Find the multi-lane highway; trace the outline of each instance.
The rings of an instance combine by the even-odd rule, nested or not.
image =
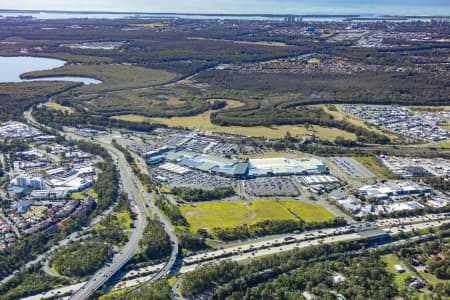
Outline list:
[[[144,188],[135,175],[132,171],[130,166],[124,161],[125,166],[123,171],[132,181],[134,185],[136,193],[139,193],[145,203],[146,207],[150,209],[152,212],[162,224],[166,233],[168,234],[172,248],[170,257],[169,259],[162,269],[149,280],[150,282],[155,281],[163,277],[168,275],[172,269],[177,259],[178,255],[179,248],[178,244],[178,240],[175,234],[175,230],[173,226],[164,214],[157,208],[152,200],[155,195],[146,192]],[[98,138],[98,142],[104,147],[110,151],[119,152],[118,150],[111,146],[112,142],[112,136]],[[123,160],[124,158],[121,152]]]
[[[142,185],[132,171],[123,154],[111,145],[113,136],[104,136],[95,141],[106,148],[115,160],[119,169],[124,191],[131,197],[134,209],[138,215],[136,228],[133,232],[129,242],[114,259],[112,264],[105,266],[100,270],[88,281],[81,285],[69,286],[42,294],[30,299],[38,299],[75,292],[69,299],[86,299],[123,267],[134,254],[137,248],[147,221],[145,213],[147,208],[160,220],[171,240],[172,250],[170,258],[166,263],[156,266],[150,267],[143,271],[137,269],[137,278],[132,278],[125,276],[124,280],[113,288],[131,287],[141,283],[154,281],[168,275],[175,265],[178,254],[178,243],[172,225],[154,204],[153,199],[154,195],[146,192]],[[184,258],[179,273],[191,272],[206,262],[229,259],[238,261],[277,253],[283,251],[315,245],[364,238],[358,231],[370,230],[375,228],[384,227],[385,232],[392,235],[405,231],[410,231],[439,226],[444,223],[449,223],[445,215],[431,215],[422,217],[384,220],[379,222],[359,223],[337,228],[320,230],[294,235],[284,235],[266,240],[249,241],[243,245],[232,246],[224,249],[211,251]],[[33,125],[39,125],[31,118],[31,113],[27,111],[26,117]]]
[[[135,223],[135,227],[128,242],[122,250],[118,254],[114,256],[113,261],[110,265],[106,265],[95,273],[87,283],[81,287],[78,291],[74,293],[70,299],[79,300],[87,299],[91,295],[115,274],[132,258],[139,246],[139,241],[142,239],[143,233],[147,224],[147,218],[145,214],[145,207],[140,199],[134,183],[132,179],[133,177],[122,153],[113,148],[108,145],[107,149],[112,156],[116,161],[124,191],[128,194],[132,201],[135,211],[137,215],[137,219]]]
[[[281,252],[316,245],[351,240],[364,239],[361,235],[350,231],[352,225],[334,229],[316,230],[296,235],[286,235],[263,241],[259,241],[250,242],[244,245],[237,245],[220,250],[214,250],[200,254],[194,255],[184,259],[184,264],[179,271],[180,274],[191,272],[210,261],[232,260],[237,261],[241,261],[274,254]],[[408,232],[428,228],[436,227],[450,222],[444,214],[438,215],[431,215],[420,217],[421,221],[417,222],[415,218],[405,218],[399,219],[399,223],[392,227],[383,228],[384,232],[395,234],[401,231]],[[160,264],[128,272],[119,283],[113,286],[113,290],[116,290],[135,286],[142,283],[147,282],[153,278],[155,273],[160,272],[165,264]],[[62,295],[70,293],[77,286],[67,286],[62,288],[53,290],[42,294],[27,298],[26,300],[48,299],[55,295]],[[370,229],[377,225],[375,222],[361,225],[357,224],[363,229]],[[393,242],[393,244],[402,242],[401,241]]]
[[[150,208],[153,214],[156,215],[163,225],[165,230],[170,238],[172,249],[171,255],[168,261],[161,270],[152,277],[149,281],[157,280],[169,274],[175,263],[178,255],[178,242],[171,224],[166,218],[152,202],[152,196],[146,192],[128,164],[122,152],[115,148],[111,144],[111,139],[107,140],[100,139],[96,141],[107,150],[116,162],[116,165],[119,170],[120,176],[124,191],[131,197],[133,205],[132,207],[137,215],[136,224],[129,241],[126,245],[113,259],[112,263],[105,266],[94,274],[91,279],[79,288],[71,297],[71,299],[86,299],[91,295],[115,274],[132,258],[136,251],[142,238],[144,230],[147,224],[146,207]],[[36,121],[32,116],[32,108],[24,113],[25,118],[31,125],[46,127]],[[61,135],[74,139],[84,139],[69,133],[60,132]]]

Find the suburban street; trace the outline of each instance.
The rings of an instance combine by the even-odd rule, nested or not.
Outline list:
[[[0,284],[4,284],[14,277],[17,273],[45,260],[59,249],[67,245],[71,242],[78,240],[80,236],[84,234],[88,230],[100,222],[113,208],[112,206],[111,208],[101,214],[92,220],[90,223],[85,226],[83,231],[78,231],[73,233],[68,236],[63,240],[59,241],[59,243],[49,249],[49,250],[35,258],[35,259],[29,262],[20,269],[15,271],[9,276],[0,281]]]

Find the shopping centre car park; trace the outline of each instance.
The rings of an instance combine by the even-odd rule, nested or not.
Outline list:
[[[355,160],[355,159],[347,157],[331,157],[330,160],[343,171],[353,178],[365,179],[377,177],[374,174],[365,167]]]

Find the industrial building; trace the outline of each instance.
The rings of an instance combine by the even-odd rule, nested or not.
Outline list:
[[[249,177],[269,176],[274,175],[278,176],[289,175],[302,175],[325,174],[329,172],[328,167],[321,161],[317,159],[307,158],[296,159],[282,158],[268,158],[264,159],[253,159],[249,160]]]
[[[42,133],[41,131],[33,127],[23,123],[14,121],[4,122],[0,128],[0,137],[5,138],[18,140],[22,140],[31,138],[36,137],[43,134]]]
[[[368,199],[379,200],[386,200],[392,197],[401,197],[420,194],[431,193],[432,189],[426,186],[424,186],[412,181],[390,181],[385,183],[376,185],[367,185],[359,188],[354,191],[358,194],[367,197]]]

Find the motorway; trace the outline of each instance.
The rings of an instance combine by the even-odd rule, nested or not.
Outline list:
[[[134,181],[132,180],[133,175],[122,153],[109,145],[108,145],[107,149],[112,156],[116,160],[116,164],[119,169],[120,176],[123,187],[123,191],[128,194],[132,201],[134,209],[137,215],[137,219],[135,223],[135,227],[128,242],[125,246],[113,259],[112,264],[106,265],[95,273],[87,283],[83,285],[80,289],[71,296],[70,299],[79,300],[87,299],[91,295],[115,274],[132,258],[139,246],[139,242],[142,238],[146,226],[148,222],[145,213],[145,208],[137,192]]]
[[[144,203],[161,222],[170,238],[172,246],[172,253],[167,263],[151,267],[142,272],[143,276],[139,276],[141,271],[136,271],[139,277],[119,282],[113,289],[134,286],[140,283],[152,282],[170,274],[176,262],[178,254],[178,245],[173,226],[156,207],[152,200],[154,195],[146,192],[127,163],[122,153],[111,145],[111,141],[114,136],[107,136],[96,139],[98,143],[108,150],[117,162],[120,172],[124,189],[131,197],[133,205],[138,215],[137,225],[140,229],[134,231],[129,242],[121,252],[114,259],[112,264],[101,269],[88,281],[79,286],[70,286],[48,292],[28,299],[41,299],[50,296],[69,294],[73,291],[78,290],[70,299],[86,299],[122,268],[135,252],[145,227],[146,220]],[[294,235],[286,235],[267,241],[249,241],[245,245],[235,246],[220,250],[215,249],[211,251],[184,258],[179,273],[191,272],[205,263],[210,261],[231,260],[239,261],[267,255],[275,254],[284,251],[315,245],[363,238],[358,233],[352,232],[350,226],[326,229]],[[428,216],[415,219],[411,218],[403,218],[404,222],[395,219],[381,221],[374,223],[356,224],[351,226],[367,227],[366,229],[373,227],[390,227],[384,230],[391,235],[404,231],[404,232],[438,226],[450,222],[446,220],[442,221],[440,217]],[[28,117],[31,123],[38,124],[32,119],[30,111]],[[402,223],[411,224],[406,226]]]
[[[170,239],[172,247],[171,255],[168,261],[161,270],[150,279],[149,282],[155,281],[169,274],[175,263],[178,256],[178,242],[172,225],[154,204],[151,200],[153,196],[145,192],[141,184],[132,171],[123,154],[111,145],[111,140],[102,140],[100,139],[96,141],[107,150],[116,162],[116,166],[118,167],[124,192],[128,194],[132,201],[134,210],[137,216],[136,224],[129,241],[125,247],[113,258],[113,262],[109,265],[106,265],[92,276],[91,279],[78,289],[69,299],[86,299],[105,283],[123,267],[134,255],[138,247],[147,223],[146,209],[143,202],[144,200],[146,206],[158,217]],[[23,114],[25,118],[31,125],[46,127],[36,121],[32,115],[32,107]],[[83,139],[75,135],[60,132],[60,134],[73,139]]]
[[[200,254],[194,255],[184,260],[184,264],[179,271],[180,274],[191,272],[207,263],[227,260],[242,261],[275,254],[286,251],[317,245],[345,241],[362,239],[360,234],[348,231],[351,225],[334,229],[320,230],[316,230],[297,235],[285,235],[284,238],[279,237],[271,240],[262,242],[260,241],[239,246],[238,245],[220,250],[214,250]],[[402,232],[409,232],[422,229],[435,227],[445,224],[449,224],[450,220],[443,219],[445,215],[425,216],[423,222],[407,224],[411,222],[411,218],[404,218],[400,220],[401,225],[397,225],[394,227],[388,227],[383,229],[386,233],[391,232],[392,235]],[[147,282],[155,276],[151,272],[158,272],[163,268],[164,264],[160,264],[128,272],[119,283],[113,286],[112,290],[119,290],[124,288],[136,286],[142,283]],[[29,300],[34,300],[51,298],[57,295],[62,295],[70,293],[77,285],[64,287],[24,299]],[[376,223],[370,223],[365,229],[375,228]],[[400,243],[396,241],[391,244]],[[289,238],[288,242],[285,238]]]
[[[124,170],[129,178],[132,178],[135,187],[139,189],[138,192],[142,197],[145,202],[146,207],[151,209],[151,210],[157,218],[162,224],[166,233],[168,234],[170,241],[172,249],[171,254],[169,259],[162,269],[152,278],[148,282],[152,282],[160,279],[169,274],[176,262],[178,255],[179,247],[177,238],[175,234],[175,230],[173,226],[169,220],[161,212],[155,205],[152,200],[155,195],[146,192],[144,188],[132,171],[129,165],[127,164]],[[97,139],[100,144],[104,147],[110,151],[114,151],[118,152],[120,151],[111,146],[113,136],[108,136]]]
[[[134,228],[128,242],[122,250],[118,254],[113,257],[113,263],[104,266],[93,275],[89,281],[84,284],[72,295],[71,299],[86,299],[91,295],[125,265],[134,255],[139,245],[139,241],[142,239],[143,233],[147,224],[147,218],[145,214],[145,208],[138,195],[136,187],[131,179],[133,175],[122,153],[109,145],[107,145],[107,150],[116,162],[116,166],[118,167],[123,191],[131,197],[133,203],[132,208],[137,216]],[[25,119],[30,123],[36,126],[42,126],[32,116],[32,107],[24,113]],[[61,135],[75,139],[82,139],[81,137],[70,135],[60,132]]]

